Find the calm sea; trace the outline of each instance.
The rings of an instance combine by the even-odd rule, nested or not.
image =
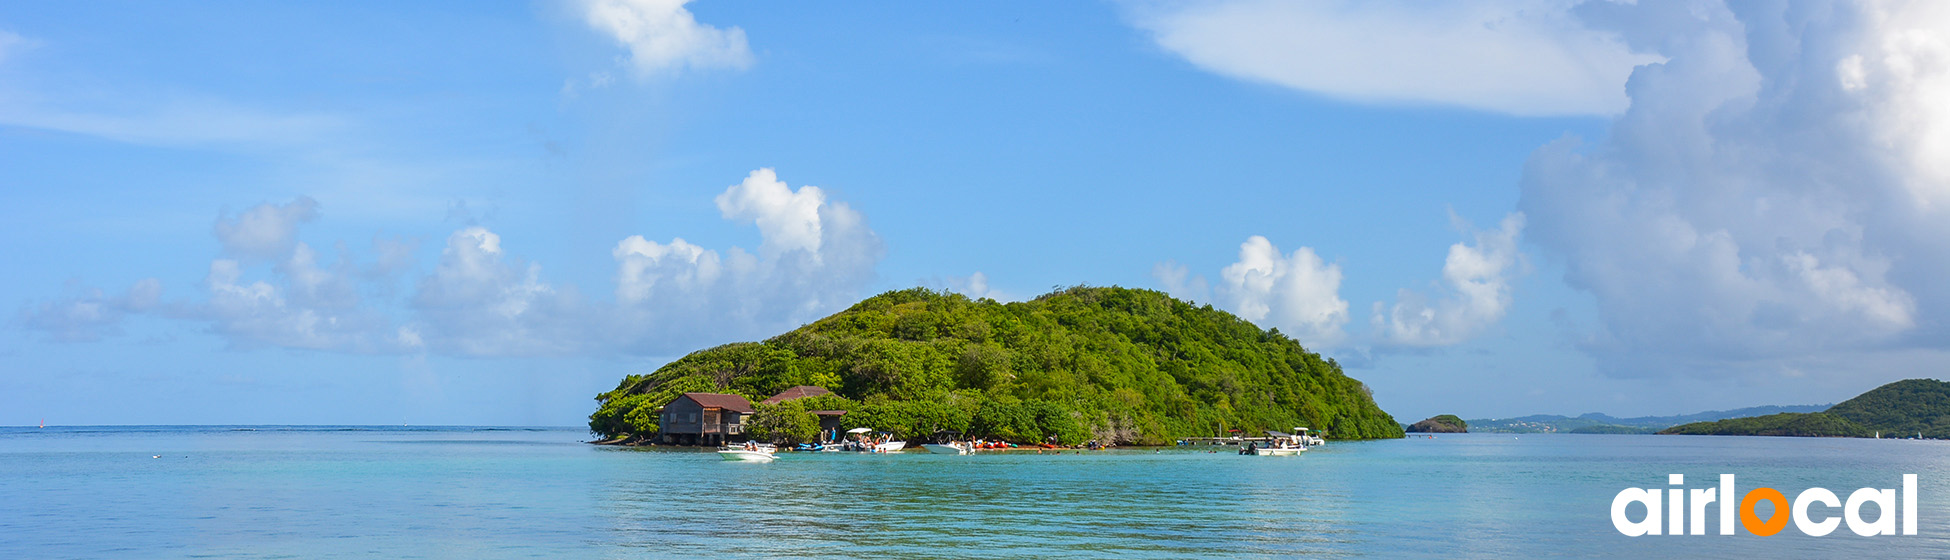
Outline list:
[[[729,463],[695,450],[596,448],[580,430],[506,428],[257,427],[0,428],[0,558],[471,558],[858,557],[1004,558],[1049,557],[1370,557],[1375,558],[1950,557],[1950,443],[1918,441],[1656,436],[1475,434],[1376,442],[1336,442],[1298,457],[1249,457],[1184,448],[1050,454],[929,455],[784,454],[772,464]],[[1742,491],[1768,485],[1793,495],[1810,486],[1826,487],[1845,497],[1858,487],[1898,488],[1902,473],[1919,474],[1921,535],[1900,537],[1802,536],[1791,526],[1780,535],[1623,537],[1609,524],[1610,499],[1624,487],[1665,488],[1668,473],[1683,473],[1694,488],[1708,486],[1721,473],[1737,474]]]

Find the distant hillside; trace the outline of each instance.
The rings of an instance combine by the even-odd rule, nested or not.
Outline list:
[[[1686,424],[1663,430],[1661,434],[1835,437],[1912,437],[1918,435],[1934,439],[1950,438],[1950,383],[1931,379],[1912,379],[1887,384],[1817,413],[1786,413]]]
[[[1056,440],[1068,444],[1094,439],[1107,442],[1161,444],[1176,438],[1311,427],[1337,439],[1400,438],[1403,434],[1395,420],[1376,406],[1366,385],[1345,375],[1339,365],[1275,330],[1262,329],[1230,313],[1172,298],[1160,291],[1076,286],[1030,300],[1008,304],[922,289],[889,292],[862,301],[846,310],[762,342],[741,343],[700,350],[644,375],[630,375],[598,398],[600,406],[590,419],[590,430],[607,438],[654,435],[660,407],[682,392],[735,393],[756,401],[792,386],[820,386],[834,394],[757,408],[755,426],[816,424],[809,410],[844,410],[843,427],[888,430],[903,438],[923,438],[943,429],[977,437],[1025,442]]]
[[[1795,405],[1791,406],[1764,406],[1718,411],[1709,411],[1684,415],[1619,418],[1599,413],[1589,413],[1574,417],[1555,415],[1537,415],[1512,418],[1490,419],[1472,419],[1467,421],[1471,432],[1508,433],[1589,433],[1612,434],[1648,434],[1682,424],[1742,417],[1785,413],[1812,413],[1829,409],[1832,405]]]

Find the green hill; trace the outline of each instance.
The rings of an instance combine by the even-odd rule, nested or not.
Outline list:
[[[1409,426],[1406,431],[1412,433],[1466,433],[1468,429],[1468,424],[1458,416],[1450,414],[1445,414],[1429,418]]]
[[[1950,383],[1931,379],[1913,379],[1890,383],[1816,413],[1787,413],[1686,424],[1663,430],[1660,434],[1869,437],[1879,434],[1885,437],[1909,437],[1920,433],[1923,437],[1937,439],[1950,438]]]
[[[649,374],[628,376],[613,390],[596,397],[601,404],[590,420],[591,431],[608,439],[656,432],[656,409],[682,392],[728,392],[756,401],[792,386],[814,384],[836,394],[762,407],[752,420],[755,434],[789,441],[807,436],[808,410],[845,410],[844,427],[871,427],[912,439],[945,430],[1007,440],[1163,444],[1180,437],[1311,427],[1337,439],[1395,438],[1404,435],[1395,420],[1376,406],[1366,385],[1346,376],[1334,360],[1325,359],[1275,330],[1263,330],[1229,313],[1177,300],[1157,291],[1076,286],[1024,302],[1004,304],[922,289],[889,292],[867,299],[844,311],[762,342],[731,344],[694,352]]]

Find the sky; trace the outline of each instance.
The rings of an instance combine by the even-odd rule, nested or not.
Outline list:
[[[1566,414],[1659,415],[1763,405],[1833,403],[1892,380],[1943,376],[1950,355],[1950,5],[1936,2],[1369,2],[783,3],[648,0],[410,3],[125,2],[0,4],[0,341],[0,424],[583,424],[597,393],[700,347],[770,337],[884,291],[920,286],[1012,302],[1077,284],[1156,289],[1233,312],[1337,360],[1398,419]]]

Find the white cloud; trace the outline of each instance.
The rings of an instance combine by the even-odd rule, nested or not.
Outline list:
[[[762,235],[761,254],[775,256],[795,250],[817,256],[820,250],[822,221],[820,212],[826,197],[818,187],[806,186],[795,192],[777,178],[773,169],[761,168],[750,173],[744,181],[730,187],[714,200],[725,218],[747,223],[756,223]]]
[[[1309,247],[1303,247],[1286,256],[1265,237],[1252,236],[1240,246],[1238,261],[1222,268],[1216,294],[1220,305],[1247,320],[1264,327],[1279,328],[1286,334],[1311,347],[1329,348],[1339,345],[1345,336],[1343,327],[1348,320],[1348,303],[1338,295],[1343,273],[1339,265],[1326,263]],[[1155,270],[1173,293],[1183,292],[1188,285],[1182,268],[1163,267]]]
[[[541,266],[507,257],[501,246],[501,237],[484,227],[474,226],[461,229],[448,236],[436,269],[421,280],[411,304],[418,320],[398,332],[398,339],[420,342],[436,352],[467,356],[543,355],[562,354],[602,343],[589,335],[603,331],[602,321],[589,315],[600,309],[581,305],[572,291],[562,291],[540,280]]]
[[[697,342],[775,334],[852,303],[872,280],[885,250],[877,234],[867,227],[864,216],[811,185],[794,190],[778,179],[774,170],[762,167],[715,198],[722,216],[729,220],[757,225],[761,246],[756,254],[734,247],[722,253],[675,238],[665,245],[635,235],[620,242],[611,253],[618,263],[617,298],[623,321],[629,324],[623,346],[642,352],[670,351]]]
[[[91,342],[117,333],[124,317],[145,312],[204,324],[236,348],[277,347],[362,353],[428,352],[469,357],[556,355],[584,352],[618,352],[669,355],[704,345],[773,335],[853,303],[873,280],[885,249],[862,215],[813,186],[790,189],[769,169],[759,169],[716,199],[725,219],[757,225],[761,241],[757,254],[735,247],[719,253],[676,238],[664,244],[631,235],[610,251],[617,264],[615,301],[586,301],[573,286],[545,282],[541,266],[510,255],[501,235],[483,226],[466,226],[447,236],[438,262],[396,311],[387,295],[393,279],[413,268],[412,242],[374,238],[375,261],[362,267],[342,245],[330,264],[297,236],[300,226],[316,218],[318,203],[305,196],[283,204],[266,203],[218,219],[213,231],[227,255],[210,263],[205,300],[158,304],[161,284],[147,279],[124,295],[109,297],[96,290],[23,310],[21,322],[58,340]]]
[[[1567,282],[1595,296],[1602,324],[1584,340],[1605,371],[1618,375],[1707,375],[1798,370],[1794,363],[1905,346],[1950,347],[1943,316],[1950,306],[1950,207],[1950,83],[1950,8],[1941,3],[1794,3],[1739,6],[1665,4],[1607,5],[1592,18],[1669,57],[1669,62],[1642,67],[1631,77],[1631,107],[1595,147],[1568,138],[1540,148],[1525,166],[1520,207],[1531,220],[1531,239],[1565,262]]]
[[[212,228],[227,255],[270,260],[291,253],[296,243],[296,233],[299,226],[316,219],[318,203],[309,197],[301,196],[286,204],[262,204],[254,206],[235,216],[221,215]]]
[[[1576,0],[1534,0],[1492,3],[1458,2],[1436,3],[1396,1],[1285,2],[1274,0],[1233,0],[1134,7],[1133,24],[1149,32],[1159,46],[1210,72],[1346,99],[1371,102],[1450,105],[1520,115],[1616,114],[1626,108],[1625,82],[1633,67],[1659,60],[1654,55],[1635,53],[1611,33],[1587,28],[1571,12]]]
[[[725,68],[742,69],[750,66],[753,59],[743,30],[736,27],[722,29],[699,23],[685,7],[689,0],[585,0],[582,5],[586,24],[607,35],[629,50],[629,63],[639,76],[691,69]]]
[[[1372,321],[1377,330],[1381,345],[1419,347],[1454,345],[1469,339],[1502,319],[1512,302],[1510,280],[1520,271],[1522,258],[1516,246],[1525,220],[1521,213],[1513,213],[1505,218],[1497,230],[1472,232],[1475,244],[1457,243],[1450,247],[1443,268],[1442,298],[1431,305],[1421,293],[1403,288],[1392,308],[1376,301]]]

